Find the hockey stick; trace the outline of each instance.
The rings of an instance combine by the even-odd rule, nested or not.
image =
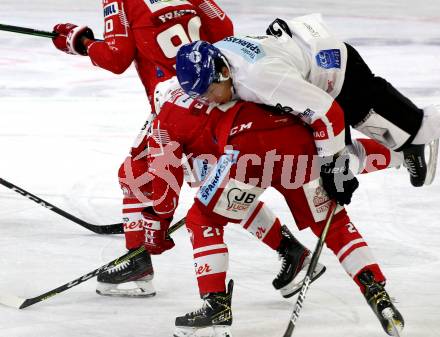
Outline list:
[[[120,234],[124,233],[123,227],[123,223],[119,223],[108,225],[94,225],[87,222],[59,208],[40,198],[1,178],[0,179],[0,184],[10,189],[44,207],[70,220],[91,231],[98,234]]]
[[[59,34],[55,32],[43,31],[30,28],[10,25],[0,24],[0,31],[5,31],[23,34],[36,36],[48,38],[53,38],[55,37]],[[98,41],[100,42],[104,40],[99,39],[94,39],[94,41]]]
[[[1,24],[0,25],[0,30],[5,31],[7,31],[17,33],[30,35],[43,37],[50,38],[56,37],[58,34],[54,32],[43,31],[34,29],[16,26]]]
[[[337,208],[337,203],[334,201],[332,201],[327,216],[327,220],[322,233],[316,245],[315,250],[312,256],[311,261],[309,266],[300,291],[287,328],[283,336],[284,337],[291,337],[301,310],[302,309],[306,294],[310,286],[312,276],[318,262],[326,237],[334,216],[335,212]]]
[[[26,299],[18,297],[14,295],[4,294],[0,293],[0,303],[4,305],[18,309],[23,309],[39,302],[46,300],[88,280],[138,255],[145,251],[144,245],[134,251],[123,255],[112,261],[76,279],[69,282],[38,296]],[[167,235],[170,235],[185,224],[185,217],[168,229]]]

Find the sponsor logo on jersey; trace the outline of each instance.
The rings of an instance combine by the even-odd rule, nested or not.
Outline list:
[[[230,151],[230,153],[227,153],[221,156],[209,175],[206,180],[200,188],[197,194],[197,198],[206,206],[207,206],[221,185],[225,177],[229,172],[232,165],[236,160],[238,155],[238,151]]]
[[[315,112],[312,110],[308,108],[306,110],[298,115],[302,120],[308,124],[311,124],[312,117],[314,116]]]
[[[213,209],[214,213],[233,219],[242,220],[246,217],[253,204],[257,202],[258,197],[263,193],[264,189],[259,187],[241,182],[234,179],[228,179],[228,182],[224,189],[219,197],[215,199],[216,203]]]
[[[113,2],[106,6],[105,6],[103,10],[104,14],[104,18],[115,15],[119,13],[118,3],[117,2]]]
[[[168,7],[186,5],[190,5],[192,4],[188,1],[184,0],[144,0],[145,3],[152,13],[153,13]]]
[[[235,126],[232,128],[231,129],[230,134],[231,136],[236,134],[245,130],[247,130],[251,129],[253,122],[249,122],[249,123],[238,125],[240,126]]]
[[[303,186],[303,190],[305,194],[308,205],[312,215],[315,222],[319,222],[325,220],[331,203],[331,201],[326,192],[322,186],[321,178],[309,182]],[[340,208],[337,212],[341,211],[344,208]]]
[[[200,159],[196,158],[194,159],[193,160],[193,166],[196,172],[196,178],[200,181],[204,181],[211,171],[214,165],[210,165],[208,159]]]
[[[227,192],[227,201],[228,205],[226,210],[236,212],[247,211],[252,204],[255,200],[257,196],[255,194],[244,191],[239,188],[233,188]]]
[[[313,134],[314,138],[317,139],[327,139],[328,137],[326,131],[322,130],[323,131],[314,131]]]
[[[320,36],[319,32],[318,32],[309,24],[305,22],[303,22],[303,24],[308,31],[309,31],[312,36],[312,37],[317,38],[321,37]]]
[[[339,49],[329,49],[327,50],[322,50],[317,54],[316,55],[316,61],[318,66],[325,69],[333,69],[331,68],[340,69],[341,67],[341,53]]]
[[[265,56],[265,53],[259,43],[255,41],[244,39],[246,38],[228,37],[223,40],[214,44],[217,48],[221,49],[225,49],[239,55],[244,58],[247,62],[252,63],[256,62]]]
[[[319,213],[327,213],[329,206],[329,198],[323,187],[319,186],[320,187],[317,187],[315,191],[315,195],[313,197],[313,203],[315,207],[316,212]]]

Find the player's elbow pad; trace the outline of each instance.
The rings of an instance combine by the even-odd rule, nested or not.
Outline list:
[[[127,64],[123,64],[116,62],[108,69],[108,70],[115,74],[119,75],[125,72],[129,67],[131,63]]]
[[[115,74],[119,75],[123,73],[128,69],[132,62],[132,58],[125,56],[121,52],[117,51],[111,51],[106,48],[103,48],[103,45],[98,45],[106,42],[99,42],[90,45],[88,49],[89,55],[94,65],[100,67],[109,71]]]

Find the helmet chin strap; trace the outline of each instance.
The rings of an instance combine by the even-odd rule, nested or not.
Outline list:
[[[230,88],[232,96],[231,96],[234,100],[234,98],[236,94],[235,93],[235,89],[233,85],[232,84]]]
[[[219,75],[219,82],[223,82],[229,80],[230,78],[230,76],[229,75],[225,77],[221,72]]]

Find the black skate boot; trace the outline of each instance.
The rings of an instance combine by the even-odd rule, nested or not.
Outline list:
[[[424,185],[427,173],[427,164],[425,158],[425,145],[411,145],[407,148],[403,150],[404,158],[404,165],[407,169],[410,175],[410,181],[413,186],[419,187]]]
[[[383,285],[375,281],[373,274],[370,270],[366,270],[358,276],[359,281],[365,286],[365,291],[364,295],[368,303],[378,318],[383,328],[388,335],[393,336],[399,336],[400,331],[404,328],[404,320],[400,312],[396,309],[391,300]]]
[[[293,297],[301,288],[304,278],[311,260],[310,255],[310,251],[299,242],[288,229],[284,224],[281,228],[282,239],[279,247],[277,251],[282,262],[281,270],[273,281],[274,288],[280,291],[281,295],[285,298]],[[326,269],[324,265],[318,263],[312,276],[312,282],[318,278],[324,273]]]
[[[196,336],[197,330],[205,328],[212,328],[214,333],[210,336],[217,337],[232,337],[230,330],[230,326],[232,325],[232,317],[231,304],[233,288],[233,281],[230,279],[228,286],[227,293],[211,293],[204,296],[204,304],[201,308],[184,316],[177,317],[175,321],[176,328],[173,337],[191,337]]]
[[[99,295],[108,296],[133,297],[150,297],[156,295],[152,282],[154,275],[150,254],[146,251],[144,251],[118,265],[99,275],[98,276],[98,283],[96,291]],[[133,249],[128,252],[133,252],[138,249]]]

